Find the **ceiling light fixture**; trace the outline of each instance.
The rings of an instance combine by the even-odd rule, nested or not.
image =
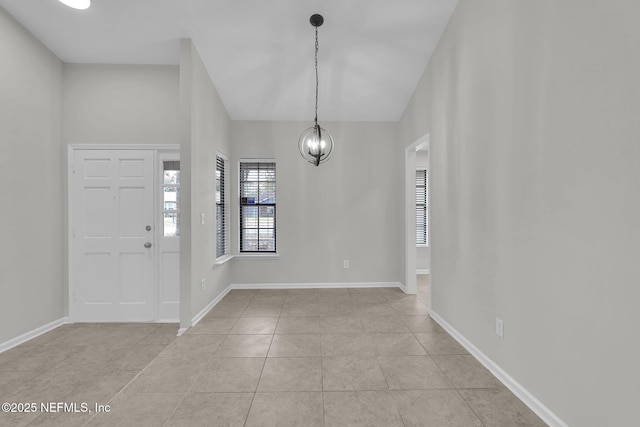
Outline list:
[[[80,10],[84,10],[90,7],[90,0],[57,0],[69,7]]]
[[[318,27],[323,24],[324,19],[320,14],[315,14],[310,17],[310,24],[315,27],[315,73],[316,81],[315,104],[315,113],[314,126],[305,130],[300,137],[298,145],[301,154],[303,158],[316,166],[326,161],[330,156],[333,151],[334,145],[333,139],[329,133],[318,124],[318,90],[319,86],[318,69]]]

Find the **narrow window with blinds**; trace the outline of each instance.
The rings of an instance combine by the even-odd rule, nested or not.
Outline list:
[[[274,162],[252,161],[240,161],[240,168],[240,252],[276,252],[276,166]]]
[[[226,184],[226,162],[225,158],[219,155],[216,155],[216,257],[219,258],[228,254],[227,221]]]
[[[426,169],[418,169],[416,172],[416,244],[420,246],[428,246],[429,242],[428,241],[428,174]]]

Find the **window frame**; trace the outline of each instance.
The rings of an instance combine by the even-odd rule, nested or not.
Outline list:
[[[221,153],[216,151],[216,170],[215,184],[216,226],[216,262],[219,263],[230,257],[229,220],[229,176],[228,157]],[[221,182],[219,183],[218,173],[220,162],[222,165],[222,171]],[[218,201],[218,185],[220,185],[220,196],[221,202]],[[223,245],[222,253],[220,250],[219,244],[222,239]],[[222,227],[220,224],[220,212],[222,215]],[[221,230],[223,234],[221,238],[220,234]]]
[[[243,202],[243,171],[243,165],[250,164],[260,164],[271,165],[274,173],[274,178],[272,182],[274,183],[273,196],[276,200],[277,186],[277,165],[275,159],[255,159],[247,158],[245,159],[239,159],[238,164],[238,213],[237,217],[238,221],[238,256],[246,258],[255,257],[263,258],[274,257],[278,257],[277,233],[277,201],[275,200],[271,203],[261,203],[260,201],[252,203]],[[243,248],[243,230],[245,230],[243,222],[243,206],[258,206],[258,226],[257,231],[259,236],[261,229],[273,230],[273,250],[268,250],[262,249],[252,250]],[[259,218],[260,207],[273,207],[273,227],[260,227]],[[257,181],[259,187],[260,180]]]
[[[416,247],[429,247],[429,175],[429,171],[427,167],[416,167],[415,190],[415,195],[416,213],[415,217],[416,227]],[[420,207],[424,207],[424,215],[423,217],[424,223],[419,222],[418,210]],[[420,241],[418,237],[418,231],[420,228],[424,228],[423,238],[424,236],[424,242]],[[424,188],[424,199],[419,201],[419,194],[418,189],[422,187]],[[424,172],[424,178],[422,186],[418,182],[419,179],[418,172]]]

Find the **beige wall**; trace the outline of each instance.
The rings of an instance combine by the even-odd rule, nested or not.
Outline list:
[[[276,260],[258,260],[234,259],[232,277],[236,284],[270,283],[404,282],[403,195],[403,152],[397,149],[397,124],[391,123],[326,122],[321,124],[333,135],[336,146],[332,158],[318,167],[306,162],[300,155],[297,147],[298,137],[310,124],[305,122],[236,122],[232,123],[232,183],[237,182],[238,160],[242,158],[272,158],[276,160],[277,176],[277,245],[280,258]],[[237,222],[235,218],[231,246],[233,252],[238,250]],[[233,185],[231,199],[237,200],[237,187]],[[350,260],[350,269],[343,269],[343,260]],[[237,203],[231,213],[237,216]]]
[[[561,1],[461,0],[399,125],[403,147],[430,132],[433,309],[437,313],[570,426],[637,425],[640,419],[635,408],[640,397],[637,381],[637,366],[640,287],[635,285],[640,274],[639,250],[640,184],[640,106],[639,3],[632,0],[598,1]],[[504,319],[504,340],[495,335],[495,316]]]
[[[2,205],[0,219],[2,237],[0,247],[0,343],[64,317],[63,252],[62,178],[61,111],[62,63],[42,44],[0,7],[0,129],[0,181],[2,185]]]

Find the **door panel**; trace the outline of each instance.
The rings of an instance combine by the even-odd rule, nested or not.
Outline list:
[[[72,238],[70,247],[73,296],[71,306],[72,319],[76,321],[134,321],[153,320],[155,316],[153,245],[154,241],[153,228],[146,230],[147,225],[152,226],[154,220],[153,197],[153,150],[75,150],[72,176],[70,180],[70,211]],[[144,247],[147,242],[152,245],[148,248]]]

